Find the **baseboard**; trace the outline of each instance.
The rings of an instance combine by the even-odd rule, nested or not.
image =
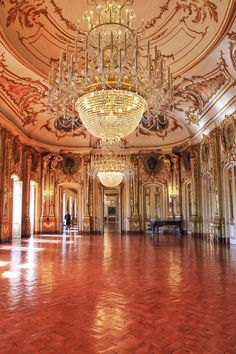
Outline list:
[[[102,235],[104,234],[100,231],[78,231],[78,234],[85,235]]]
[[[11,242],[12,240],[10,237],[9,239],[1,240],[0,238],[0,244],[3,244]]]

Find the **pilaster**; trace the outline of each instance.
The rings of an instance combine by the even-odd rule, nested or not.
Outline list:
[[[92,222],[91,218],[92,202],[91,183],[89,176],[89,169],[90,157],[88,156],[84,156],[83,161],[83,191],[82,189],[84,203],[83,204],[83,209],[82,228],[82,232],[85,233],[90,233],[92,230]]]
[[[42,178],[42,213],[40,221],[41,227],[41,233],[57,233],[57,222],[55,214],[55,172],[54,168],[52,168],[51,164],[52,154],[48,154],[43,157]]]
[[[23,166],[23,182],[22,205],[24,206],[22,209],[22,237],[30,237],[31,232],[30,215],[30,185],[31,171],[32,157],[31,152],[31,148],[27,146],[24,146],[24,150],[23,151],[25,164]]]
[[[192,147],[191,157],[190,164],[191,162],[192,180],[192,205],[193,207],[191,220],[192,224],[192,233],[195,234],[202,234],[202,197],[201,193],[202,189],[201,182],[201,171],[200,150],[200,144],[198,144]]]
[[[9,184],[10,180],[9,171],[9,158],[8,160],[9,149],[10,133],[3,129],[1,129],[1,157],[0,155],[1,163],[1,174],[0,207],[0,242],[8,242],[11,238],[11,230],[9,216],[10,188]]]
[[[225,238],[225,229],[224,210],[223,180],[222,168],[221,147],[221,135],[220,126],[213,131],[211,135],[212,145],[214,148],[214,159],[213,163],[214,169],[214,180],[216,199],[216,213],[213,222],[211,226],[211,236],[220,241],[223,241]]]

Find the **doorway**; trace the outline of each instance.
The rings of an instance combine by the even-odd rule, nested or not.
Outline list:
[[[103,198],[103,215],[104,227],[104,231],[121,232],[121,217],[120,204],[120,193],[118,189],[104,189]]]
[[[35,233],[35,229],[36,213],[36,183],[34,181],[30,181],[30,226],[30,233],[33,234]]]
[[[236,244],[236,225],[235,227],[236,219],[236,163],[234,162],[230,162],[224,169],[224,189],[225,197],[224,202],[225,212],[226,234],[232,244]]]
[[[59,205],[60,207],[59,212],[59,216],[60,224],[59,226],[60,232],[68,231],[70,230],[71,231],[78,232],[79,224],[79,210],[78,205],[79,187],[76,183],[72,183],[68,182],[68,183],[61,184],[59,187],[60,192],[59,193],[60,198]],[[65,217],[66,213],[70,215],[70,228],[66,227]]]
[[[183,211],[184,229],[187,231],[192,231],[191,226],[192,208],[192,190],[191,181],[187,180],[183,185]]]
[[[21,238],[21,234],[22,214],[22,183],[16,175],[14,175],[11,177],[13,180],[13,205],[12,224],[12,238]]]
[[[206,234],[210,235],[210,231],[211,223],[213,219],[213,210],[212,191],[212,176],[208,173],[203,176],[202,184],[202,188],[203,214],[203,232]]]

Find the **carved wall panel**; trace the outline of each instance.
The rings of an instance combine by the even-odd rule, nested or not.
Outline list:
[[[23,154],[22,153],[22,144],[21,144],[18,136],[13,136],[10,142],[10,150],[9,163],[9,167],[10,175],[14,175],[13,174],[17,175],[20,180],[22,180],[22,176],[23,170],[22,171],[23,166],[22,161]]]
[[[228,36],[230,40],[229,44],[230,50],[230,55],[232,63],[234,68],[236,69],[236,32],[233,32],[233,31],[229,33]]]
[[[230,161],[234,161],[236,158],[236,112],[235,112],[225,118],[221,125],[221,140],[223,148],[224,157],[223,162],[224,166],[226,163]]]
[[[31,158],[32,162],[31,163],[31,179],[36,182],[41,183],[41,154],[35,150],[33,149],[31,149]]]

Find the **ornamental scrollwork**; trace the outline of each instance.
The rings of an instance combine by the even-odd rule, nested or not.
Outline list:
[[[210,155],[210,142],[208,136],[205,136],[204,134],[203,140],[201,144],[201,159],[203,163],[208,163]]]
[[[190,172],[191,170],[191,153],[189,149],[188,149],[184,151],[182,155],[182,159],[184,168],[186,172]]]
[[[12,103],[15,107],[22,122],[23,127],[30,124],[35,125],[39,114],[45,112],[47,109],[46,103],[45,101],[47,88],[38,80],[33,80],[30,78],[24,77],[22,78],[17,76],[13,73],[7,68],[6,62],[3,52],[0,56],[0,87],[2,92],[0,94],[2,96],[6,96]],[[37,109],[35,108],[37,105]]]
[[[226,117],[223,122],[221,126],[221,141],[225,152],[228,153],[232,152],[236,147],[236,112],[234,112],[234,113]]]
[[[26,27],[31,28],[36,25],[43,26],[42,17],[45,17],[50,20],[50,16],[46,4],[44,0],[34,0],[34,2],[27,0],[8,0],[12,6],[8,11],[8,15],[6,21],[7,27],[8,27],[18,21],[18,22],[22,28]],[[74,31],[76,30],[76,26],[70,21],[63,16],[61,7],[60,9],[54,0],[49,0],[54,9],[54,13],[59,16],[60,19],[66,24],[67,28]],[[3,7],[6,1],[2,0],[0,4]]]
[[[146,172],[150,174],[155,174],[159,173],[163,166],[163,163],[161,159],[160,160],[160,156],[154,153],[150,153],[144,157],[143,162]]]
[[[81,162],[79,157],[72,155],[65,155],[62,159],[61,163],[60,163],[62,168],[65,175],[70,176],[74,175],[77,171]]]
[[[231,78],[227,70],[227,66],[222,53],[216,68],[211,72],[203,76],[193,76],[190,78],[183,78],[179,83],[175,85],[174,92],[174,108],[178,111],[184,113],[186,122],[190,125],[192,123],[198,125],[204,112],[205,107],[208,105],[213,96],[214,96],[223,88],[230,82]]]
[[[12,141],[12,159],[16,165],[20,160],[20,144],[19,137],[17,136],[15,136]]]
[[[57,137],[58,141],[66,136],[77,137],[82,136],[85,140],[88,134],[88,133],[82,123],[79,117],[80,116],[77,116],[57,117],[53,116],[49,118],[42,124],[40,128],[41,130],[46,129],[49,133],[53,134]]]
[[[136,136],[143,135],[148,135],[146,136],[154,135],[158,136],[160,138],[165,139],[169,133],[176,131],[178,129],[183,129],[183,126],[173,117],[171,117],[166,114],[158,114],[153,111],[155,110],[149,109],[151,110],[145,112],[142,118],[141,123],[138,127],[136,131]]]
[[[233,31],[229,33],[228,36],[230,40],[229,45],[230,51],[230,55],[232,63],[235,69],[236,69],[236,32],[233,32]]]
[[[9,26],[17,21],[20,23],[21,27],[32,27],[35,23],[42,26],[41,16],[49,19],[50,16],[46,4],[44,0],[34,0],[34,2],[27,0],[9,0],[11,7],[8,12],[7,22],[7,26]],[[174,8],[174,14],[182,12],[181,22],[185,22],[188,18],[193,24],[204,23],[208,17],[217,23],[218,21],[218,13],[217,6],[213,1],[207,0],[181,0],[176,2]],[[157,21],[162,18],[163,14],[169,10],[170,0],[166,0],[164,4],[160,8],[159,14],[147,22],[145,26],[145,29],[155,26]],[[63,16],[61,8],[56,4],[55,0],[50,0],[50,4],[54,7],[54,12],[66,25],[68,29],[75,31],[76,29],[74,24]],[[122,7],[125,5],[133,5],[133,0],[124,0],[120,2]],[[90,5],[99,3],[99,0],[90,0],[86,2]],[[0,5],[5,6],[5,1],[1,0]]]

